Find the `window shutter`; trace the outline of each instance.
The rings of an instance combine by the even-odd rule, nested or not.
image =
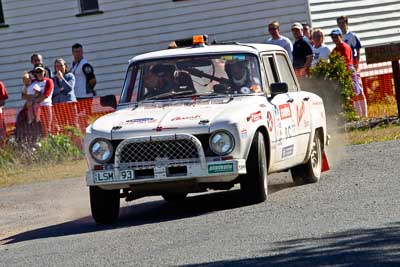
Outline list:
[[[0,24],[4,24],[5,22],[4,16],[3,12],[2,1],[0,0]]]

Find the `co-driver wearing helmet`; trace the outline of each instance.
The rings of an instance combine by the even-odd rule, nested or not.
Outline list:
[[[248,61],[244,60],[232,60],[234,61],[229,61],[225,63],[225,70],[229,78],[230,82],[230,88],[229,93],[240,93],[245,94],[262,92],[259,83],[252,78],[248,66]]]

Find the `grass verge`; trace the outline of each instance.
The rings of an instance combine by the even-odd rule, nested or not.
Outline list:
[[[2,168],[0,170],[0,187],[4,187],[21,184],[25,184],[34,182],[45,181],[68,178],[77,177],[84,177],[86,172],[87,168],[86,160],[82,159],[77,160],[67,161],[58,163],[52,164],[23,165],[15,166],[6,169]]]
[[[346,143],[351,145],[358,144],[366,144],[376,142],[380,142],[392,140],[396,140],[400,139],[400,125],[385,125],[369,129],[359,129],[350,131],[345,133],[345,137]]]

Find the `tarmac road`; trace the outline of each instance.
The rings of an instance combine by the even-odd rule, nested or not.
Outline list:
[[[83,178],[71,179],[0,189],[0,266],[107,266],[111,265],[152,266],[178,265],[207,266],[400,266],[400,140],[366,145],[351,146],[336,150],[331,150],[328,156],[331,160],[332,170],[324,174],[319,183],[294,188],[289,174],[270,175],[269,200],[261,204],[247,206],[239,201],[238,190],[214,192],[190,196],[183,206],[170,204],[157,197],[140,199],[123,205],[119,222],[115,226],[105,227],[95,225],[90,216],[88,194]]]

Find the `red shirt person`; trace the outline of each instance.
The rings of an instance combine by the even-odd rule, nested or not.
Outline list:
[[[337,29],[332,30],[331,34],[330,35],[332,39],[336,46],[332,51],[332,53],[336,52],[343,56],[345,58],[346,64],[349,69],[353,67],[353,62],[352,51],[351,47],[344,42],[343,39],[341,30],[337,28]]]
[[[337,28],[332,30],[330,34],[331,37],[336,46],[332,51],[332,53],[338,53],[344,57],[348,68],[352,72],[351,77],[353,81],[353,89],[355,96],[353,99],[353,106],[355,110],[360,117],[367,117],[367,104],[366,99],[364,95],[362,87],[358,79],[357,74],[355,70],[353,65],[353,61],[352,50],[350,46],[344,42],[341,29]]]
[[[4,139],[6,134],[6,130],[3,113],[2,112],[3,106],[4,108],[5,103],[8,98],[8,94],[6,88],[2,82],[0,80],[0,141],[2,142]]]
[[[2,82],[0,80],[0,111],[1,109],[5,104],[5,102],[8,98],[8,94],[6,88]]]

